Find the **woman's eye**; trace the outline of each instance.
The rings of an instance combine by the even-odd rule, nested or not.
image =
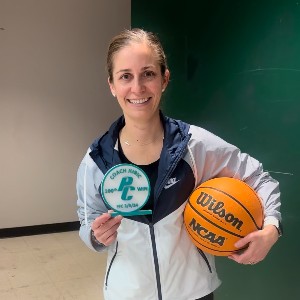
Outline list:
[[[155,73],[152,71],[147,71],[144,73],[144,77],[149,78],[151,78],[155,76]]]
[[[129,76],[131,75],[126,73],[124,74],[119,78],[126,80],[128,80],[132,77]]]

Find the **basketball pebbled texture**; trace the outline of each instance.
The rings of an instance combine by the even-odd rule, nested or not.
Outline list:
[[[184,223],[188,233],[193,243],[200,249],[216,256],[227,256],[242,249],[237,249],[234,245],[237,241],[251,232],[262,229],[264,215],[261,200],[255,191],[243,181],[237,179],[226,177],[221,177],[208,180],[200,185],[190,196],[184,211]]]

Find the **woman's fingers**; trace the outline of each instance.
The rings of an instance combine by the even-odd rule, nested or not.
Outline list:
[[[121,223],[122,217],[120,215],[113,218],[110,216],[111,215],[107,213],[102,215],[95,219],[95,220],[92,224],[92,229],[94,233],[95,238],[101,243],[105,245],[109,245],[116,239],[117,235],[117,230]]]

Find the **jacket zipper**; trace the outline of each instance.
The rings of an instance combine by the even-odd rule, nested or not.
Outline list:
[[[105,282],[105,287],[107,290],[108,284],[108,279],[111,268],[113,263],[118,251],[118,243],[117,241],[116,246],[115,252],[114,254],[109,265],[106,275]]]
[[[154,231],[154,227],[152,223],[149,224],[151,240],[153,253],[154,262],[156,277],[157,286],[158,296],[158,300],[162,300],[161,284],[160,277],[160,273],[159,268],[157,251],[155,237]]]
[[[162,300],[162,293],[161,288],[160,273],[159,268],[157,251],[155,238],[154,227],[152,223],[150,223],[149,226],[152,245],[153,254],[154,262],[156,277],[158,296],[158,300]],[[182,157],[184,150],[185,152],[186,146],[191,136],[190,134],[189,134],[182,143],[180,151],[177,156],[175,161],[173,163],[165,177],[165,178],[162,182],[157,191],[156,196],[158,198],[166,182],[169,178],[170,174],[173,172],[179,161]]]

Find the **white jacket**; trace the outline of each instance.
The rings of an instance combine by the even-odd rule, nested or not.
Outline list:
[[[117,240],[108,247],[97,245],[91,241],[91,224],[96,217],[108,210],[103,201],[99,189],[104,175],[112,166],[121,163],[117,147],[118,131],[125,125],[123,116],[116,121],[105,135],[95,141],[86,154],[79,168],[77,185],[78,201],[78,215],[81,223],[80,236],[87,246],[96,251],[108,250],[108,257],[106,275],[104,285],[104,296],[106,300],[194,300],[210,293],[216,289],[220,284],[215,268],[214,257],[196,248],[189,238],[183,223],[183,213],[188,197],[196,187],[206,180],[216,177],[234,177],[242,180],[254,188],[263,201],[265,217],[265,224],[274,219],[281,220],[278,182],[271,178],[269,174],[264,172],[260,163],[234,146],[226,142],[215,135],[201,128],[176,120],[161,115],[164,126],[165,134],[164,144],[160,159],[158,179],[154,189],[154,206],[151,223],[145,216],[124,217],[119,228]],[[173,186],[167,183],[176,182]]]

